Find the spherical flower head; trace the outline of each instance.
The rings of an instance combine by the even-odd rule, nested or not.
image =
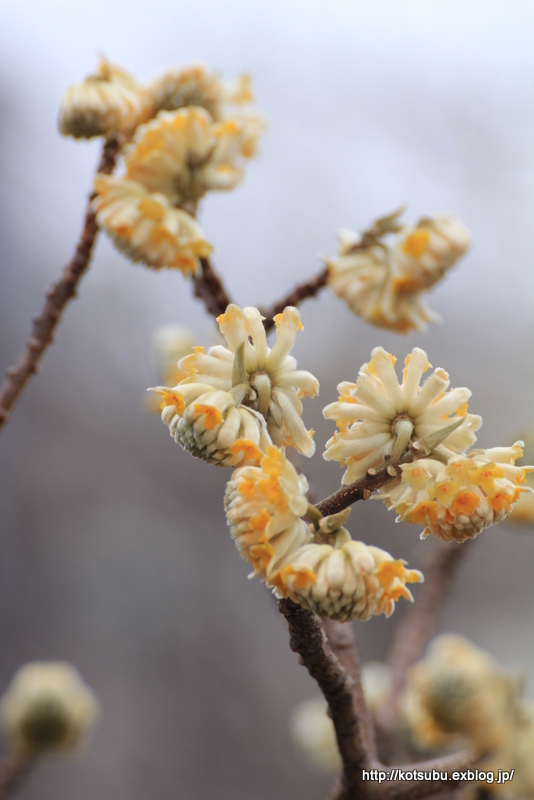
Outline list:
[[[342,621],[349,621],[354,619],[367,620],[373,616],[383,614],[388,618],[393,613],[396,601],[401,597],[413,602],[413,596],[405,584],[424,580],[419,570],[406,570],[405,561],[394,559],[387,551],[353,540],[343,527],[336,532],[335,545],[312,543],[303,546],[284,559],[270,581],[278,597],[287,597],[305,606],[319,615]]]
[[[378,469],[397,462],[412,443],[421,442],[441,458],[448,458],[472,445],[476,439],[475,432],[481,425],[480,417],[467,413],[467,402],[472,393],[466,388],[449,389],[449,375],[442,369],[436,369],[424,384],[420,385],[422,377],[430,366],[427,354],[417,347],[406,357],[402,384],[399,383],[394,367],[396,359],[379,346],[372,351],[371,361],[362,367],[356,383],[344,382],[338,385],[339,400],[327,406],[323,411],[325,418],[336,420],[339,430],[327,443],[324,459],[337,461],[348,467],[342,482],[347,484],[362,478],[370,468]]]
[[[31,662],[18,669],[0,703],[0,722],[7,736],[10,749],[17,753],[33,756],[49,751],[73,751],[77,749],[92,727],[98,713],[98,704],[94,695],[84,682],[76,669],[66,662]]]
[[[440,320],[421,299],[417,291],[399,291],[395,286],[392,275],[391,253],[385,245],[378,243],[362,245],[361,238],[356,234],[345,230],[339,232],[339,256],[327,259],[328,275],[328,284],[335,294],[347,303],[352,312],[370,324],[400,333],[406,333],[413,329],[424,330],[428,322],[436,322]]]
[[[173,111],[190,106],[203,107],[215,121],[221,118],[224,92],[224,87],[219,77],[208,69],[204,64],[196,63],[184,67],[172,68],[152,81],[147,88],[147,92],[151,100],[155,115],[161,111]]]
[[[309,394],[312,398],[319,390],[319,382],[310,373],[296,368],[296,361],[289,353],[302,326],[298,310],[289,305],[276,319],[278,339],[273,347],[269,347],[260,312],[255,308],[240,308],[232,303],[218,319],[220,329],[229,347],[218,346],[209,348],[207,355],[202,347],[195,348],[195,352],[180,361],[180,368],[188,370],[190,376],[173,388],[160,387],[156,390],[163,396],[163,419],[171,428],[171,433],[187,449],[202,457],[207,449],[198,447],[197,437],[203,426],[197,419],[192,402],[197,405],[203,403],[196,397],[207,392],[219,392],[215,401],[221,414],[220,429],[216,425],[209,435],[213,437],[210,444],[217,452],[218,459],[224,448],[232,447],[237,439],[248,439],[262,449],[271,444],[295,447],[302,455],[311,456],[315,448],[311,432],[306,429],[302,420],[302,398]],[[218,462],[225,466],[240,466],[242,462],[226,457]],[[196,428],[189,430],[195,422]]]
[[[268,582],[282,560],[312,539],[312,535],[308,527],[301,517],[305,515],[308,505],[306,495],[308,484],[304,476],[298,474],[281,449],[270,446],[257,467],[251,466],[239,468],[233,474],[225,492],[225,510],[231,534],[242,557],[253,565],[254,573]]]
[[[402,477],[385,487],[376,495],[376,499],[382,499],[390,509],[395,509],[399,515],[397,520],[425,526],[421,539],[431,534],[445,541],[461,542],[475,537],[484,529],[502,521],[510,512],[522,493],[533,491],[524,485],[527,472],[533,471],[534,467],[515,467],[515,461],[522,456],[521,442],[516,442],[512,447],[483,450],[474,450],[469,453],[452,456],[445,463],[432,459],[423,459],[402,466]]]
[[[99,225],[107,232],[118,249],[135,262],[141,262],[150,268],[158,270],[162,268],[178,269],[185,273],[198,271],[199,258],[208,256],[212,248],[206,240],[201,227],[192,216],[185,211],[173,208],[163,194],[150,194],[144,186],[136,181],[105,175],[97,175],[94,183],[96,195],[92,205]]]
[[[471,243],[470,233],[454,216],[439,214],[421,219],[415,227],[405,226],[393,247],[393,269],[394,275],[393,284],[396,291],[402,293],[409,293],[429,288],[439,281],[450,268],[465,254]]]
[[[70,86],[64,94],[60,108],[58,124],[61,133],[76,138],[92,138],[98,136],[105,136],[113,132],[128,133],[134,129],[143,111],[143,104],[141,90],[137,83],[126,71],[102,58],[97,73],[88,77],[81,83]]]
[[[406,690],[401,702],[401,709],[415,744],[423,750],[450,745],[460,735],[466,737],[471,745],[479,751],[486,751],[497,746],[506,740],[517,717],[516,689],[509,677],[501,673],[494,661],[485,653],[463,637],[451,635],[445,635],[435,639],[429,648],[427,655],[410,670]]]
[[[205,109],[197,107],[189,107],[172,112],[161,112],[156,119],[138,128],[133,142],[125,151],[126,174],[129,179],[138,181],[150,192],[163,193],[173,206],[194,205],[209,190],[232,190],[242,179],[244,174],[240,160],[253,154],[255,142],[262,131],[246,116],[230,118],[216,124]]]

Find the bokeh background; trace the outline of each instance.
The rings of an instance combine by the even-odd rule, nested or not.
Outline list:
[[[335,399],[337,382],[352,379],[377,344],[401,358],[416,345],[426,349],[433,364],[448,369],[453,384],[472,388],[471,410],[484,416],[480,445],[511,444],[534,419],[534,225],[534,5],[518,0],[247,0],[39,2],[0,3],[0,135],[1,182],[0,364],[12,363],[28,334],[30,317],[42,306],[42,291],[72,254],[100,145],[60,139],[55,125],[63,90],[93,70],[99,50],[144,81],[168,66],[202,60],[228,78],[244,70],[252,72],[258,102],[270,125],[241,188],[206,199],[201,221],[216,249],[214,261],[238,304],[268,304],[320,268],[320,254],[334,253],[336,228],[363,229],[372,219],[407,202],[409,220],[432,211],[452,211],[473,231],[472,252],[429,297],[444,322],[425,333],[399,337],[367,326],[327,292],[301,306],[304,329],[295,351],[300,364],[321,379],[321,398],[305,402],[305,421],[316,429],[318,452],[307,468],[320,497],[336,489],[342,474],[337,464],[322,461],[321,451],[334,426],[321,419],[321,407]],[[173,322],[189,325],[202,345],[214,343],[214,326],[180,274],[155,274],[127,262],[102,236],[77,301],[69,306],[55,341],[0,439],[0,688],[23,661],[64,658],[76,664],[101,700],[103,715],[94,739],[81,758],[41,764],[20,793],[21,800],[105,799],[274,800],[326,797],[332,780],[318,775],[291,743],[287,721],[294,704],[315,694],[315,686],[288,647],[286,628],[268,591],[258,581],[247,582],[248,565],[240,560],[225,526],[221,502],[228,473],[192,459],[170,440],[166,427],[145,409],[145,388],[156,381],[149,340],[156,325]],[[510,669],[531,676],[527,692],[533,693],[534,532],[504,524],[485,532],[460,570],[440,628],[468,635]],[[417,565],[418,529],[397,524],[379,504],[359,503],[349,520],[353,534]],[[395,618],[356,625],[364,659],[381,658]]]

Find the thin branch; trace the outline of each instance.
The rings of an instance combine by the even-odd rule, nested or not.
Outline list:
[[[426,451],[422,449],[417,449],[415,442],[409,451],[394,465],[389,465],[373,474],[369,470],[364,477],[353,483],[343,487],[320,502],[316,504],[317,509],[325,516],[339,512],[358,501],[369,499],[372,493],[396,478],[400,478],[402,474],[400,467],[426,455]]]
[[[207,258],[200,258],[201,274],[193,276],[194,293],[197,298],[201,299],[204,303],[208,312],[215,317],[224,313],[228,305],[232,302],[225,288],[221,279],[215,271]]]
[[[368,755],[371,762],[379,762],[374,725],[371,714],[366,702],[363,690],[361,676],[361,663],[352,624],[346,622],[342,623],[326,618],[322,622],[332,652],[338,660],[353,683],[352,693],[355,710],[361,726],[361,734],[365,751]]]
[[[0,762],[0,800],[4,800],[13,794],[29,774],[35,763],[35,759],[28,756],[5,754]]]
[[[89,196],[83,229],[73,257],[63,270],[60,279],[46,291],[46,301],[42,312],[33,319],[32,332],[24,350],[15,364],[6,370],[6,378],[0,389],[0,429],[8,419],[11,411],[21,394],[27,382],[36,371],[40,360],[49,344],[53,341],[53,335],[67,303],[75,296],[78,285],[89,264],[92,251],[98,230],[95,215],[91,208],[91,203],[94,193]],[[119,138],[110,138],[105,142],[97,172],[109,175],[113,171],[122,143]]]
[[[388,703],[380,715],[380,723],[391,730],[396,719],[398,699],[404,687],[407,674],[411,666],[422,656],[427,644],[434,632],[438,615],[448,592],[457,568],[472,546],[472,540],[468,540],[461,544],[438,542],[429,543],[425,562],[421,566],[426,579],[418,592],[417,601],[407,611],[395,630],[390,645],[386,662],[390,669],[392,680],[392,691]]]
[[[320,273],[303,284],[299,285],[283,299],[275,303],[267,310],[262,309],[262,313],[265,318],[264,325],[267,332],[271,330],[274,326],[274,317],[283,311],[286,306],[297,306],[304,300],[308,298],[315,297],[318,293],[326,284],[328,276],[328,269],[326,266]]]
[[[301,662],[319,685],[327,701],[335,729],[339,749],[343,762],[343,785],[351,787],[361,784],[361,768],[371,768],[371,755],[368,751],[360,720],[357,715],[353,702],[353,681],[331,651],[319,618],[315,614],[290,600],[281,600],[278,604],[279,611],[286,619],[289,628],[291,649],[299,654]]]

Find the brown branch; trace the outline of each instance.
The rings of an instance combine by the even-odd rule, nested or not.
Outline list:
[[[194,295],[203,301],[208,312],[212,315],[216,317],[224,313],[228,305],[232,302],[223,284],[221,279],[214,270],[208,258],[200,258],[201,271],[201,275],[193,275]]]
[[[388,703],[380,715],[380,723],[391,730],[395,723],[398,700],[404,686],[409,669],[423,654],[425,648],[435,629],[436,620],[448,591],[457,568],[472,546],[469,540],[461,544],[438,542],[429,543],[425,562],[421,566],[426,579],[418,592],[417,601],[408,609],[393,635],[386,661],[392,674],[392,691]]]
[[[418,458],[424,457],[428,453],[422,448],[418,448],[417,443],[413,443],[410,450],[399,460],[395,466],[389,465],[371,475],[369,470],[364,477],[349,485],[343,487],[317,504],[317,508],[325,517],[341,511],[357,501],[369,499],[372,493],[396,478],[400,478],[402,474],[401,465],[411,462]]]
[[[0,800],[4,800],[10,796],[16,791],[24,780],[29,774],[35,763],[35,758],[21,755],[5,754],[0,762]]]
[[[368,751],[361,723],[353,703],[353,681],[330,649],[319,618],[309,610],[289,600],[280,600],[278,604],[279,611],[285,618],[289,627],[291,649],[299,654],[301,662],[318,684],[326,699],[335,729],[340,754],[343,761],[343,786],[351,788],[362,785],[361,770],[370,768],[372,764],[371,755]]]
[[[15,364],[7,369],[6,378],[0,389],[0,429],[8,419],[11,411],[33,373],[37,371],[38,364],[47,347],[53,340],[53,335],[66,305],[75,296],[78,285],[89,264],[93,247],[98,230],[95,215],[91,208],[91,203],[94,193],[89,196],[83,229],[73,257],[63,270],[60,279],[47,290],[45,304],[41,313],[33,319],[32,332],[24,350]],[[109,175],[113,171],[122,143],[119,138],[110,138],[105,143],[97,172]]]
[[[267,310],[262,310],[262,314],[266,318],[263,325],[268,333],[275,325],[274,318],[277,314],[282,313],[286,306],[297,306],[304,300],[315,296],[326,284],[328,276],[328,269],[326,266],[322,271],[305,283],[298,286],[284,298],[274,304]]]

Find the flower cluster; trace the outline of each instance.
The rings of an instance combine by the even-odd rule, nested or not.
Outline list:
[[[381,347],[373,349],[371,360],[360,369],[356,383],[344,382],[338,385],[339,400],[325,407],[323,412],[325,417],[336,421],[339,431],[326,443],[325,459],[338,461],[348,467],[342,479],[347,484],[364,477],[368,469],[376,469],[399,460],[411,444],[419,442],[442,459],[463,451],[473,444],[476,439],[475,432],[481,425],[480,417],[467,413],[467,403],[472,393],[466,388],[449,389],[449,375],[442,369],[436,369],[421,387],[421,378],[430,366],[427,354],[417,347],[406,357],[402,385],[398,380],[394,367],[396,359]]]
[[[395,509],[399,515],[396,520],[425,526],[421,539],[431,534],[445,541],[462,542],[479,534],[482,530],[503,520],[510,512],[522,493],[533,491],[519,484],[524,483],[527,472],[533,471],[534,467],[515,467],[515,461],[523,455],[520,442],[516,442],[512,447],[493,448],[486,450],[480,449],[448,458],[446,463],[430,458],[403,465],[401,480],[390,483],[379,492],[376,499],[383,499],[389,509]]]
[[[377,614],[391,615],[399,598],[414,600],[405,583],[422,581],[423,577],[419,571],[406,569],[404,560],[395,560],[383,550],[352,540],[347,530],[341,526],[349,513],[317,520],[318,542],[310,526],[303,521],[302,516],[318,515],[317,510],[308,505],[305,495],[307,484],[288,461],[281,450],[271,446],[258,467],[244,467],[235,471],[227,487],[225,498],[227,520],[241,555],[253,564],[254,570],[275,592],[278,597],[289,598],[309,608],[320,615],[340,620],[360,619],[364,621]],[[325,538],[334,543],[323,543]]]
[[[399,212],[375,221],[371,229],[360,235],[344,230],[339,233],[339,256],[327,259],[328,283],[337,296],[344,300],[355,314],[371,324],[402,333],[415,329],[423,330],[427,323],[440,320],[420,298],[421,292],[430,289],[466,251],[470,243],[469,233],[459,221],[448,215],[441,214],[421,219],[415,227],[400,225],[397,220]],[[394,232],[399,234],[391,247],[383,242],[383,236]]]
[[[413,741],[422,751],[450,745],[460,735],[464,736],[477,751],[486,752],[505,743],[517,723],[520,712],[517,696],[517,688],[509,676],[503,673],[489,656],[466,639],[456,635],[442,635],[433,641],[425,657],[411,669],[401,707]]]
[[[31,662],[18,669],[0,703],[0,722],[7,736],[10,749],[16,753],[33,756],[52,750],[68,752],[76,749],[90,730],[98,713],[98,702],[75,668],[65,662]]]
[[[174,388],[160,387],[154,390],[162,395],[162,420],[167,423],[174,438],[194,455],[223,466],[257,462],[268,445],[292,446],[305,456],[311,456],[315,448],[311,432],[306,429],[301,418],[303,397],[316,395],[320,387],[317,380],[310,372],[296,369],[296,361],[289,353],[302,326],[298,309],[288,306],[276,318],[277,340],[272,350],[268,345],[261,314],[254,308],[241,309],[232,303],[218,320],[220,329],[229,346],[211,347],[206,355],[202,347],[196,347],[194,353],[180,361],[180,367],[190,374]]]

